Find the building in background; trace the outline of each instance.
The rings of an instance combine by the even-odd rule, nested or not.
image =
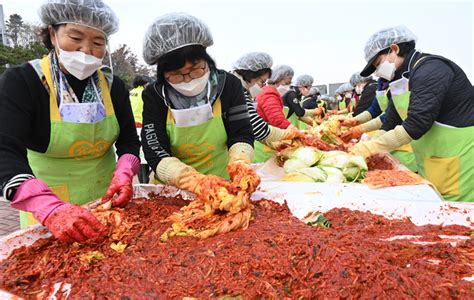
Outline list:
[[[6,30],[5,27],[5,23],[3,10],[3,6],[4,5],[0,4],[0,39],[0,43],[4,45],[6,44],[6,39],[5,34]]]
[[[330,83],[329,86],[329,90],[328,94],[332,96],[335,94],[336,89],[340,87],[341,85],[345,83],[346,82],[343,82],[339,83]]]
[[[312,86],[318,88],[321,94],[321,95],[326,94],[327,94],[328,89],[326,84],[322,84],[318,85],[314,85]]]

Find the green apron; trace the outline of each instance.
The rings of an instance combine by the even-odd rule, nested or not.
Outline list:
[[[380,108],[381,108],[382,113],[386,113],[385,112],[388,106],[389,101],[388,94],[390,88],[385,89],[387,90],[380,91],[376,91],[376,98]]]
[[[455,201],[474,202],[474,126],[463,128],[457,128],[435,123],[430,130],[419,139],[412,142],[413,147],[420,174],[434,184],[446,200]]]
[[[418,169],[411,145],[407,144],[402,146],[391,152],[391,154],[405,166],[413,172],[418,172]],[[390,91],[390,87],[385,90],[381,91],[376,91],[376,98],[379,105],[384,114],[389,104],[388,92]]]
[[[51,123],[50,140],[46,153],[41,153],[28,150],[28,161],[36,177],[46,182],[51,189],[61,200],[75,204],[81,205],[103,196],[111,180],[112,174],[115,168],[115,156],[112,147],[118,136],[120,131],[118,122],[115,116],[109,89],[103,73],[99,69],[99,87],[102,93],[106,115],[102,120],[96,123],[79,123],[62,121],[59,110],[55,92],[50,92],[50,117]],[[45,57],[40,61],[40,65],[50,91],[54,91],[49,57]],[[20,212],[20,222],[22,228],[37,222],[30,213]]]
[[[136,123],[138,123],[142,124],[142,120],[143,104],[142,95],[144,88],[143,86],[138,86],[130,91],[130,99],[132,110],[134,117]]]
[[[213,105],[213,118],[206,122],[195,126],[177,126],[170,109],[168,110],[166,130],[170,141],[172,155],[180,160],[184,163],[193,167],[201,173],[217,175],[228,179],[229,177],[227,170],[228,158],[227,139],[227,135],[222,118],[221,101],[219,97]]]
[[[457,128],[435,122],[429,131],[423,135],[420,139],[412,142],[414,152],[419,173],[428,180],[433,183],[446,200],[453,201],[457,201],[474,202],[474,190],[473,186],[474,172],[474,126],[463,128]],[[407,79],[400,82],[394,82],[397,86],[396,91],[392,85],[392,98],[395,107],[402,120],[406,120],[410,101],[410,93]],[[419,62],[423,60],[424,56],[415,63],[414,70]]]
[[[356,100],[353,98],[351,98],[351,100],[349,104],[349,112],[353,112],[356,104]]]
[[[255,141],[254,145],[255,149],[253,163],[261,163],[265,162],[269,159],[274,155],[275,151],[263,143],[259,141]]]
[[[308,125],[305,123],[299,120],[299,118],[294,112],[289,118],[288,116],[289,108],[285,106],[283,108],[283,112],[285,116],[292,125],[301,130],[302,130],[306,129]]]
[[[345,110],[347,107],[344,99],[340,101],[339,100],[338,106],[339,110]]]

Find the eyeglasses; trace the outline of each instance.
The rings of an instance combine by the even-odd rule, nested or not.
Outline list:
[[[267,79],[265,78],[259,78],[257,82],[260,86],[260,87],[264,87],[266,85],[267,81]]]
[[[203,67],[196,68],[185,74],[173,74],[166,77],[164,78],[169,82],[175,84],[181,83],[185,80],[185,76],[187,76],[191,78],[192,79],[196,79],[202,77],[206,72],[208,67],[206,63]]]

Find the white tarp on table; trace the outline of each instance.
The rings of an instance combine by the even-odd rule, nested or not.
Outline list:
[[[256,193],[251,197],[254,199],[267,198],[281,203],[286,200],[291,211],[297,218],[303,218],[307,213],[315,210],[324,212],[333,208],[345,207],[355,210],[369,211],[389,217],[410,217],[413,222],[418,225],[429,224],[458,224],[472,227],[474,220],[474,203],[462,203],[444,202],[434,190],[427,185],[404,186],[375,189],[371,189],[367,186],[362,184],[338,184],[295,182],[263,182]]]

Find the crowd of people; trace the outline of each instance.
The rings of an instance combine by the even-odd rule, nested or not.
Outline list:
[[[263,162],[273,155],[272,142],[302,137],[302,130],[330,111],[345,116],[341,123],[352,128],[342,138],[347,141],[358,138],[364,133],[374,133],[371,140],[357,143],[350,152],[365,157],[381,152],[392,152],[401,162],[433,183],[447,201],[474,201],[474,89],[463,70],[447,58],[417,51],[416,36],[404,25],[376,31],[367,42],[364,51],[367,65],[336,90],[335,95],[323,95],[314,85],[314,78],[306,73],[294,78],[295,71],[288,65],[274,65],[270,53],[252,52],[236,58],[231,71],[220,70],[207,50],[214,42],[210,29],[204,21],[186,13],[173,13],[159,16],[144,33],[143,60],[157,69],[154,78],[137,77],[131,92],[125,89],[124,82],[103,65],[110,36],[119,30],[118,19],[112,9],[100,0],[48,0],[41,6],[39,14],[43,23],[42,40],[50,52],[46,57],[9,68],[0,78],[0,182],[4,198],[11,201],[11,206],[20,210],[22,227],[38,221],[48,227],[56,238],[66,241],[82,241],[103,234],[103,225],[88,211],[79,205],[101,198],[115,206],[125,206],[132,196],[132,179],[140,170],[140,146],[149,168],[159,182],[194,192],[198,182],[212,175],[229,178],[228,166],[250,169],[253,162]],[[141,128],[141,139],[137,134],[137,128]]]

